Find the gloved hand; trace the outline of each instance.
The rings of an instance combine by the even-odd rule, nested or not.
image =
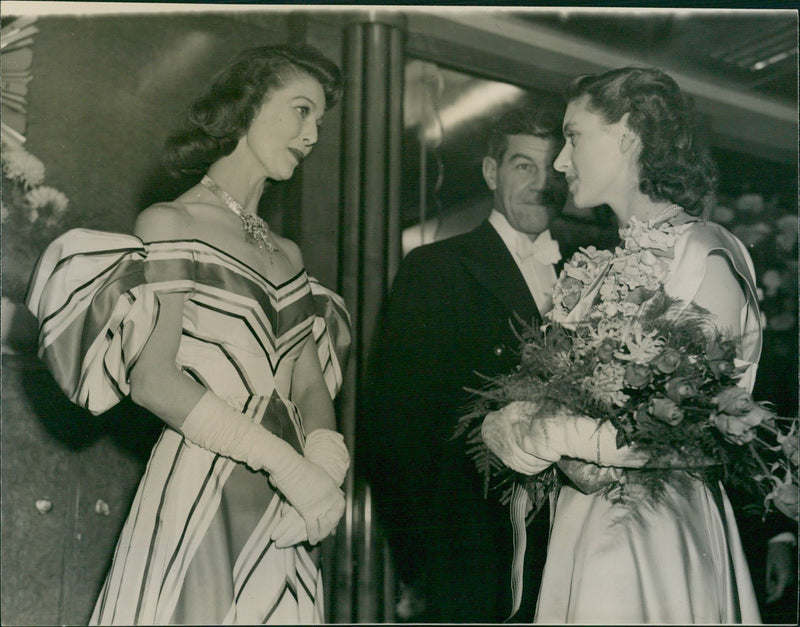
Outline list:
[[[286,548],[304,542],[308,541],[308,534],[305,522],[296,508],[291,505],[287,500],[281,504],[279,512],[280,518],[271,533],[271,538],[274,542],[276,547],[281,548]]]
[[[340,488],[343,483],[350,464],[350,457],[344,442],[344,435],[329,429],[320,428],[314,430],[307,436],[304,449],[305,458],[323,468]]]
[[[538,474],[558,460],[559,456],[547,451],[540,451],[541,454],[536,454],[528,450],[523,444],[525,437],[525,432],[529,427],[532,418],[538,411],[538,405],[533,402],[512,402],[500,410],[488,414],[483,421],[481,431],[482,439],[489,449],[507,466],[513,470],[528,475]]]
[[[341,434],[333,430],[320,428],[311,432],[306,439],[304,454],[307,459],[317,464],[325,470],[338,486],[342,485],[350,464],[350,457]],[[271,532],[271,537],[278,548],[284,548],[307,540],[306,527],[304,522],[298,511],[288,503],[284,503],[281,507],[279,521]]]
[[[624,471],[618,467],[599,466],[595,464],[581,460],[567,458],[563,458],[556,463],[560,469],[579,491],[585,494],[591,494],[619,481]]]
[[[649,457],[628,446],[617,448],[617,429],[609,422],[600,423],[588,417],[564,413],[560,413],[543,419],[532,420],[532,428],[523,441],[528,445],[535,441],[543,441],[559,453],[561,457],[579,459],[603,466],[635,468],[641,467],[648,461]]]
[[[322,467],[300,456],[287,444],[287,448],[293,455],[287,455],[275,464],[275,468],[270,473],[274,483],[305,521],[309,544],[315,544],[332,533],[344,513],[345,505],[344,494]]]
[[[305,522],[309,542],[315,544],[331,533],[344,513],[345,502],[344,495],[324,469],[301,456],[287,443],[233,408],[208,390],[183,421],[180,429],[187,439],[211,451],[244,463],[256,470],[264,470],[269,473],[274,484],[297,510]]]
[[[540,405],[529,401],[517,401],[487,415],[482,426],[482,436],[486,444],[508,467],[525,474],[537,474],[564,457],[579,459],[603,466],[640,467],[647,461],[648,457],[628,447],[616,448],[616,429],[609,423],[601,424],[587,417],[573,415],[562,412],[545,416],[540,416]]]

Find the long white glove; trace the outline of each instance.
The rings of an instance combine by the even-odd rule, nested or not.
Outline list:
[[[208,390],[187,416],[180,428],[185,437],[206,449],[242,462],[254,469],[267,471],[275,485],[298,511],[305,522],[309,542],[315,544],[331,533],[344,513],[345,503],[344,495],[325,470],[301,456],[287,443],[233,408]]]
[[[339,488],[342,485],[350,465],[350,457],[342,434],[330,429],[319,428],[314,430],[307,436],[304,449],[304,455],[306,459],[323,467]]]
[[[590,418],[561,413],[539,417],[539,404],[526,401],[512,402],[500,410],[487,415],[482,425],[482,437],[487,446],[509,467],[518,472],[530,475],[539,473],[563,457],[579,459],[604,466],[631,467],[642,467],[648,457],[628,447],[618,449],[616,445],[616,429],[609,423],[599,424]]]
[[[577,459],[563,458],[556,463],[558,467],[577,489],[585,494],[590,494],[619,481],[624,473],[624,469],[617,467],[603,466]]]
[[[311,432],[306,439],[304,453],[305,457],[323,468],[338,486],[342,485],[350,464],[350,457],[341,434],[333,430],[320,428]],[[305,525],[298,511],[289,502],[281,505],[281,518],[272,530],[271,537],[278,548],[285,548],[308,540]]]

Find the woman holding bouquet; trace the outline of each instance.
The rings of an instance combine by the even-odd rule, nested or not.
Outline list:
[[[166,162],[175,172],[196,174],[198,182],[174,200],[149,207],[138,216],[134,236],[78,229],[65,234],[52,243],[40,259],[27,302],[40,324],[40,354],[69,399],[99,414],[127,395],[165,422],[132,505],[91,619],[92,624],[307,624],[323,622],[322,579],[315,545],[334,530],[344,511],[343,481],[349,465],[349,455],[336,426],[332,398],[342,380],[334,347],[349,339],[349,319],[340,298],[308,279],[298,245],[272,232],[256,214],[264,185],[288,179],[317,142],[319,122],[342,93],[339,68],[311,46],[278,46],[246,49],[226,66],[191,108],[187,128],[169,141]]]
[[[554,165],[565,173],[576,207],[609,205],[617,216],[623,245],[613,254],[591,249],[577,254],[562,272],[554,293],[552,321],[574,326],[591,318],[595,329],[609,334],[595,349],[602,363],[623,352],[630,361],[619,372],[625,380],[606,393],[609,406],[622,405],[635,388],[645,388],[657,355],[663,373],[678,365],[680,346],[658,354],[662,345],[654,336],[629,337],[627,347],[616,345],[612,331],[639,315],[648,300],[660,292],[680,302],[678,319],[702,308],[710,312],[712,326],[736,340],[736,364],[743,372],[737,383],[749,393],[762,346],[752,263],[743,245],[722,227],[699,219],[716,181],[712,165],[695,147],[688,107],[674,79],[655,69],[630,67],[578,78],[569,86],[563,130],[566,143]],[[752,623],[761,620],[730,503],[718,481],[705,481],[695,473],[680,473],[681,480],[667,481],[659,498],[631,507],[636,474],[624,469],[682,464],[668,454],[658,461],[631,442],[618,448],[618,431],[610,421],[598,421],[562,405],[553,410],[535,402],[517,402],[487,416],[483,424],[483,439],[508,467],[528,475],[540,473],[555,463],[576,480],[558,491],[536,617],[541,623]],[[680,420],[667,398],[643,402],[641,420]],[[629,502],[622,503],[607,490],[590,490],[586,484],[626,484]],[[603,386],[602,377],[614,378],[608,369],[595,371],[592,385]]]

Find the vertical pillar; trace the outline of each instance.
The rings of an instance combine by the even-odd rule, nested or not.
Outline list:
[[[404,15],[395,12],[377,10],[356,13],[345,28],[344,65],[346,84],[343,108],[342,222],[340,229],[340,289],[352,316],[354,338],[339,407],[345,441],[355,457],[358,453],[355,437],[355,422],[359,406],[359,397],[379,308],[400,260],[400,193],[404,48]],[[336,581],[331,597],[332,619],[336,622],[376,622],[381,616],[383,550],[376,538],[368,488],[350,472],[347,479],[348,504],[343,525],[337,538]]]

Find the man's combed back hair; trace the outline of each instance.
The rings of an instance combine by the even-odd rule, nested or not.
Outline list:
[[[342,90],[342,76],[338,67],[313,46],[303,45],[268,45],[249,49],[242,52],[217,74],[209,87],[190,107],[185,128],[168,139],[164,153],[164,165],[174,175],[202,173],[218,159],[231,153],[247,130],[267,97],[274,90],[285,85],[299,76],[307,75],[319,81],[324,93],[326,110],[334,106],[339,100]]]
[[[655,68],[625,67],[597,75],[578,76],[568,87],[565,94],[567,103],[588,96],[587,109],[600,114],[608,124],[616,123],[627,113],[629,126],[640,138],[642,148],[639,156],[640,176],[640,191],[655,201],[667,201],[680,205],[689,213],[697,215],[712,201],[717,179],[715,166],[705,151],[701,151],[696,144],[691,109],[677,84],[669,75]]]
[[[530,105],[509,111],[501,116],[490,129],[487,148],[487,155],[499,163],[502,159],[508,146],[508,137],[512,135],[528,135],[553,140],[557,147],[562,141],[561,124],[563,117],[563,109],[548,103],[541,105]]]

